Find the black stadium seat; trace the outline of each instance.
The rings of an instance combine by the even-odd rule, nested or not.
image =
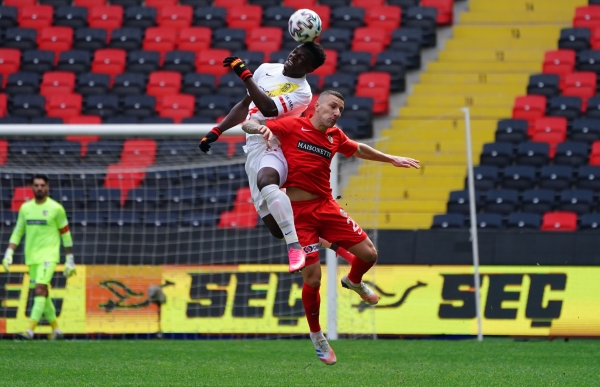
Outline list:
[[[481,154],[480,163],[482,165],[487,165],[501,167],[511,164],[514,157],[513,145],[509,143],[495,142],[497,143],[490,143],[484,144],[483,150]]]
[[[582,105],[582,100],[580,97],[572,96],[556,96],[549,99],[548,103],[547,114],[549,116],[558,116],[567,118],[568,120],[572,120],[579,117],[581,115]]]
[[[177,71],[183,73],[187,73],[195,71],[195,54],[190,51],[170,51],[165,54],[163,69],[169,71]]]
[[[513,228],[530,229],[539,230],[541,226],[542,218],[540,214],[534,213],[528,213],[523,212],[519,213],[513,213],[509,214],[507,222],[507,228]]]
[[[547,164],[549,159],[549,146],[547,143],[531,142],[526,142],[518,145],[517,152],[515,160],[517,165],[530,165],[538,167],[542,166]]]
[[[73,72],[77,74],[85,73],[90,71],[92,57],[90,51],[76,50],[72,50],[70,51],[64,51],[60,53],[58,63],[56,69],[63,71]]]
[[[486,192],[492,189],[495,189],[498,183],[499,179],[499,169],[494,166],[477,166],[473,168],[474,170],[474,181],[475,189],[480,192]],[[465,179],[465,188],[469,187],[468,186],[468,175]]]
[[[222,28],[227,25],[226,20],[226,9],[221,7],[199,7],[194,9],[194,13],[193,26],[202,26],[207,27],[213,29]],[[286,19],[286,26],[289,15]],[[264,11],[263,16],[264,18]]]
[[[389,73],[391,78],[390,90],[393,92],[401,92],[405,91],[406,87],[405,69],[409,60],[405,53],[389,50],[377,54],[375,64],[373,67],[373,71],[379,71]]]
[[[155,71],[159,69],[160,61],[160,53],[155,51],[133,51],[128,53],[127,58],[127,62],[126,67],[127,71],[132,72],[149,73]]]
[[[591,47],[590,38],[590,30],[587,28],[563,28],[560,33],[558,44],[558,49],[569,49],[577,51],[587,50]]]
[[[113,86],[111,91],[115,94],[123,96],[124,95],[137,95],[144,94],[146,89],[146,77],[141,73],[123,73],[115,76]]]
[[[20,72],[14,73],[8,75],[5,87],[5,92],[8,94],[35,94],[39,92],[39,90],[41,79],[40,74],[33,72]]]
[[[139,6],[132,6],[128,7],[124,10],[123,21],[123,27],[131,27],[145,29],[151,27],[156,26],[157,12],[156,8],[147,6],[143,7]]]
[[[263,10],[262,19],[262,25],[265,26],[279,27],[287,31],[289,18],[296,10],[290,7],[284,7],[277,6],[273,7],[270,7]],[[324,33],[328,30],[324,30],[323,33]]]
[[[560,77],[556,74],[536,74],[530,76],[529,81],[527,88],[527,94],[535,94],[542,95],[548,98],[558,95],[560,91],[559,86]]]
[[[539,187],[544,189],[561,190],[568,188],[572,183],[574,179],[574,172],[572,167],[566,166],[560,166],[546,165],[541,168],[540,172]]]
[[[590,143],[595,141],[600,140],[600,110],[599,112],[598,118],[580,118],[573,121],[571,133],[571,137],[573,141],[580,141]]]
[[[600,214],[596,213],[592,213],[594,214],[583,214],[580,218],[580,223],[579,228],[582,230],[593,230],[597,231],[600,230]]]
[[[594,191],[583,189],[576,189],[572,190],[565,190],[560,193],[559,208],[562,211],[573,212],[582,215],[591,212],[595,204],[594,201]]]
[[[28,118],[35,117],[39,117],[45,115],[45,99],[43,96],[36,94],[20,94],[14,96],[12,104],[9,108],[11,115],[23,117]]]
[[[352,40],[352,30],[345,28],[337,28],[333,27],[323,31],[321,34],[321,38],[320,42],[325,49],[330,49],[335,50],[341,53],[344,53],[348,51]]]
[[[50,71],[54,68],[55,56],[54,51],[37,50],[29,50],[22,53],[21,67],[21,71],[27,71],[41,73],[45,72]]]
[[[509,189],[500,189],[496,190],[491,190],[486,194],[484,207],[486,212],[501,214],[506,215],[516,210],[519,204],[519,194],[517,190]]]
[[[18,49],[22,51],[36,49],[37,45],[37,33],[35,29],[29,28],[22,28],[14,27],[6,29],[4,36],[3,46],[9,48],[14,48]]]
[[[72,6],[65,5],[59,7],[54,10],[54,26],[63,26],[70,27],[76,29],[87,27],[88,23],[88,10],[86,7]]]
[[[84,103],[83,109],[83,113],[87,115],[93,115],[103,117],[107,117],[116,115],[119,111],[119,98],[115,95],[111,95],[99,94],[97,95],[92,95],[88,96]]]
[[[592,97],[588,99],[588,103],[587,108],[585,114],[587,118],[591,118],[600,119],[600,97]]]
[[[126,116],[141,118],[155,115],[155,109],[156,101],[155,97],[148,95],[126,95],[123,99],[122,110],[122,114]]]
[[[501,214],[485,213],[477,214],[477,228],[498,229],[503,228],[503,217]]]
[[[0,28],[5,29],[19,26],[18,25],[17,14],[17,8],[12,6],[0,6]]]
[[[144,35],[143,30],[139,28],[129,27],[122,27],[124,28],[119,28],[112,31],[109,44],[109,48],[123,49],[129,51],[137,50],[141,48]]]
[[[436,46],[437,42],[436,29],[437,9],[432,7],[411,7],[405,12],[403,12],[403,26],[408,27],[412,27],[421,29],[423,34],[423,47],[432,47]]]
[[[76,89],[75,87],[76,92],[85,96],[97,94],[105,94],[109,92],[110,86],[110,76],[107,74],[89,73],[80,74],[77,78]]]
[[[238,76],[234,73],[229,73],[220,77],[216,90],[217,94],[236,98],[241,99],[246,92],[246,88],[244,84]]]
[[[581,142],[576,142],[569,141],[558,144],[554,158],[554,165],[566,165],[576,167],[587,163],[588,159],[589,148],[587,143]]]
[[[515,189],[520,191],[533,188],[536,183],[536,171],[535,167],[529,166],[508,166],[504,169],[501,184],[504,189]]]
[[[516,119],[504,119],[498,121],[496,130],[495,134],[495,138],[496,142],[501,142],[517,144],[523,142],[527,141],[527,134],[528,124],[526,120]]]
[[[233,55],[238,57],[245,61],[248,68],[253,72],[262,64],[265,62],[265,58],[264,53],[257,51],[251,51],[244,50],[238,51],[233,52]]]
[[[465,217],[461,214],[456,214],[448,213],[450,214],[436,215],[434,216],[432,228],[436,229],[437,228],[465,228]]]
[[[461,191],[454,191],[450,192],[449,199],[447,203],[447,212],[450,213],[461,214],[468,215],[470,210],[469,207],[469,194],[468,190],[463,190]]]
[[[324,77],[323,86],[322,85],[323,90],[334,90],[339,92],[343,95],[350,95],[354,94],[357,79],[356,75],[352,74],[342,73],[335,73]]]
[[[590,189],[594,191],[600,191],[600,166],[593,166],[586,165],[579,167],[577,173],[576,184],[577,188],[582,189]]]
[[[355,29],[364,25],[365,23],[365,9],[357,7],[341,6],[336,6],[332,7],[330,27],[335,28]]]
[[[578,71],[591,71],[596,73],[600,73],[600,50],[586,50],[580,52],[577,56],[577,62],[576,66]]]
[[[217,48],[226,49],[232,51],[238,51],[245,50],[245,44],[246,34],[245,30],[237,28],[220,28],[213,31],[213,43],[212,47]]]
[[[215,92],[216,77],[211,74],[188,73],[184,75],[182,82],[181,92],[186,94],[190,94],[198,96],[201,95],[209,95]]]

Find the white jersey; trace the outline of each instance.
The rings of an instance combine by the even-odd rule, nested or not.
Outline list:
[[[265,117],[252,101],[250,105],[247,119],[254,118],[260,120],[280,118],[288,116],[294,116],[299,117],[306,109],[310,103],[312,98],[312,94],[310,86],[305,77],[299,78],[292,78],[283,75],[283,71],[284,65],[277,63],[266,63],[258,67],[253,76],[255,82],[261,90],[271,97],[277,107],[278,111],[277,117]],[[261,135],[246,135],[248,136],[259,136]]]

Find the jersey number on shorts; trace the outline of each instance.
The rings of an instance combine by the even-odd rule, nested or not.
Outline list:
[[[354,232],[357,232],[358,230],[358,235],[361,235],[363,231],[360,227],[354,220],[349,217],[347,217],[347,224],[348,224],[352,223],[352,227]]]

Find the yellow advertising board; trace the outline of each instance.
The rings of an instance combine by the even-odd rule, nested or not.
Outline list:
[[[284,265],[192,266],[79,266],[77,275],[67,280],[57,271],[50,295],[56,303],[60,326],[67,333],[154,333],[160,330],[165,333],[232,334],[270,334],[281,335],[304,334],[308,331],[301,300],[302,278],[298,274],[290,275]],[[470,266],[380,266],[364,278],[380,294],[380,303],[374,307],[365,305],[355,293],[338,287],[337,320],[339,334],[419,335],[438,334],[472,335],[477,333],[473,270]],[[480,270],[483,331],[487,335],[600,336],[600,267],[482,266]],[[13,265],[10,273],[0,273],[0,333],[14,333],[26,328],[31,298],[25,266]],[[152,285],[161,286],[167,301],[160,309],[148,301],[147,290]],[[321,323],[326,331],[327,283],[324,277],[321,287]],[[341,266],[337,282],[348,269]],[[40,333],[50,328],[41,326]]]

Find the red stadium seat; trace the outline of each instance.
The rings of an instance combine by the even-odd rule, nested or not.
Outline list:
[[[133,165],[142,167],[146,167],[152,165],[155,159],[157,146],[155,141],[151,139],[129,139],[124,142],[121,158],[121,165]]]
[[[126,51],[122,49],[101,49],[95,51],[92,66],[92,72],[108,74],[112,76],[123,73],[126,65]]]
[[[4,117],[6,116],[7,106],[7,95],[5,94],[0,94],[0,117]]]
[[[222,75],[227,74],[231,69],[222,66],[222,62],[224,58],[231,55],[231,51],[224,49],[209,49],[198,53],[196,57],[196,69],[198,73],[202,73],[213,74],[218,78]],[[328,60],[329,62],[329,55]]]
[[[381,72],[368,72],[359,74],[356,89],[356,96],[373,98],[374,103],[373,106],[373,113],[378,114],[389,114],[389,102],[391,82],[391,77],[389,73]]]
[[[123,10],[121,6],[113,5],[108,6],[96,6],[89,9],[88,16],[88,23],[90,28],[102,28],[108,31],[109,36],[113,29],[119,28],[122,26],[123,14]]]
[[[46,112],[49,117],[58,117],[64,120],[70,117],[81,115],[82,100],[82,96],[78,94],[52,94],[47,96],[46,97]]]
[[[377,27],[360,27],[355,29],[352,44],[352,51],[363,51],[371,53],[375,57],[379,53],[383,51],[385,47],[385,43],[387,39],[385,30]]]
[[[385,0],[352,0],[352,6],[355,7],[359,7],[364,8],[368,13],[368,9],[374,7],[380,7],[384,6],[385,2]]]
[[[322,30],[325,30],[329,28],[330,22],[330,16],[331,14],[330,7],[326,5],[316,5],[309,8],[311,9],[318,14],[322,22]],[[304,8],[306,7],[301,7]]]
[[[0,139],[0,166],[6,164],[7,157],[8,153],[8,143],[6,140]]]
[[[262,19],[262,7],[258,5],[247,5],[245,6],[233,7],[228,10],[226,19],[229,28],[240,28],[248,31],[260,27]]]
[[[597,27],[591,30],[590,42],[591,44],[591,49],[597,50],[600,49],[600,27]]]
[[[59,57],[60,52],[71,50],[73,39],[73,30],[68,27],[47,27],[38,32],[38,48],[41,50],[45,50],[54,51],[56,59]]]
[[[526,96],[521,96],[516,98],[512,113],[512,118],[519,119],[524,119],[528,121],[528,125],[531,129],[535,124],[535,120],[536,120],[545,116],[546,106],[546,98],[538,95],[528,95]]]
[[[139,188],[145,177],[144,166],[132,164],[112,164],[108,166],[104,184],[105,188],[113,188],[121,190],[121,207],[125,203],[128,193],[131,189]]]
[[[585,6],[577,7],[575,11],[575,15],[573,21],[573,27],[582,27],[591,29],[591,30],[597,27],[600,27],[600,6],[594,5]]]
[[[79,136],[77,135],[65,136],[66,141],[77,142],[81,143],[81,157],[85,157],[89,143],[99,141],[101,136],[95,136],[91,135],[87,136],[85,135]],[[77,117],[69,118],[67,121],[84,117],[95,117],[93,116],[81,116]]]
[[[549,151],[549,155],[552,160],[556,152],[556,148],[558,144],[566,140],[567,130],[567,119],[563,117],[544,117],[536,120],[533,132],[532,139],[535,142],[543,142],[548,143],[550,147]]]
[[[157,106],[160,106],[161,101],[165,96],[170,95],[179,94],[182,77],[181,73],[172,71],[158,71],[150,73],[150,74],[146,93],[155,97],[157,101]]]
[[[67,118],[64,122],[67,124],[101,124],[102,122],[101,117],[93,115],[84,115],[82,116],[75,116]]]
[[[174,50],[177,39],[177,31],[171,28],[155,27],[150,28],[146,29],[145,35],[143,43],[143,49],[150,51],[156,51],[160,52],[162,58],[166,52]]]
[[[193,17],[193,9],[191,6],[183,5],[169,5],[162,7],[159,11],[158,19],[157,21],[159,26],[168,28],[179,29],[190,27],[192,23]]]
[[[310,74],[318,75],[322,78],[327,75],[335,73],[338,59],[338,55],[337,51],[329,49],[324,49],[327,59],[324,64],[317,69]]]
[[[562,91],[562,94],[566,96],[576,96],[582,98],[582,109],[584,112],[587,108],[587,103],[588,99],[596,94],[597,75],[593,72],[577,72],[566,75]]]
[[[421,0],[421,7],[433,7],[437,9],[437,19],[436,21],[437,25],[453,25],[453,12],[454,0]]]
[[[248,2],[245,0],[214,0],[213,3],[213,7],[218,7],[227,8],[228,10],[232,8],[245,6]]]
[[[177,123],[180,123],[183,118],[194,116],[195,98],[191,95],[181,94],[179,95],[168,95],[163,98],[159,110],[159,116],[171,118]]]
[[[19,8],[29,6],[33,6],[37,4],[37,0],[4,0],[3,5],[6,6],[11,6]]]
[[[40,94],[47,98],[54,94],[72,94],[74,91],[76,81],[76,77],[74,73],[68,72],[58,71],[53,72],[48,72],[44,73],[42,80],[40,88]]]
[[[600,141],[596,141],[592,143],[592,144],[589,161],[590,166],[591,165],[600,165]]]
[[[279,50],[281,46],[282,36],[281,30],[276,27],[259,27],[251,30],[247,37],[247,47],[249,51],[259,51],[264,53],[267,57],[273,52]]]
[[[18,14],[18,20],[20,28],[29,28],[40,29],[50,27],[53,22],[53,7],[50,5],[29,5],[20,7]]]
[[[258,217],[252,203],[246,203],[244,204],[235,204],[234,210],[221,213],[220,219],[218,224],[218,228],[229,228],[250,229],[255,228],[258,224]]]
[[[149,7],[162,8],[162,7],[175,6],[178,4],[178,0],[145,0],[145,6]]]
[[[313,9],[314,6],[316,6],[317,0],[284,0],[282,6],[289,7],[297,9],[302,9],[304,8]]]
[[[74,6],[85,7],[89,9],[96,7],[103,7],[107,5],[107,0],[74,0],[73,4]]]
[[[544,214],[542,222],[541,230],[546,231],[577,231],[577,214],[570,212],[550,212]]]
[[[542,72],[560,75],[561,89],[564,82],[565,75],[572,73],[574,71],[576,60],[576,53],[572,50],[556,50],[552,51],[549,51],[545,53]]]
[[[375,27],[383,29],[386,33],[385,46],[389,44],[393,30],[394,30],[400,27],[401,21],[402,9],[397,6],[374,6],[366,9],[366,14],[365,21],[367,27]]]
[[[19,187],[15,188],[13,192],[13,196],[11,202],[11,212],[18,212],[20,208],[23,203],[32,199],[35,197],[32,189],[28,185],[23,187]]]
[[[188,51],[199,52],[210,48],[212,36],[212,32],[210,28],[204,27],[190,27],[188,28],[184,28],[179,31],[177,42],[177,50],[186,50]]]
[[[0,72],[5,80],[9,74],[18,72],[20,67],[21,54],[20,50],[16,49],[8,48],[0,48]]]

